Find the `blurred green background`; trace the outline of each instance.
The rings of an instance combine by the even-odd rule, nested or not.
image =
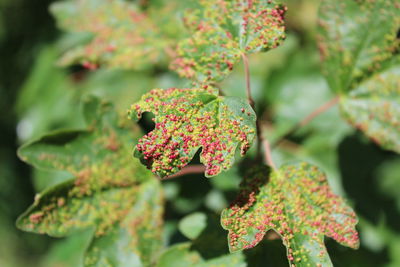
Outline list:
[[[44,266],[66,267],[79,266],[88,236],[80,233],[66,239],[58,239],[22,232],[14,227],[15,220],[33,201],[35,193],[64,179],[63,173],[52,173],[35,170],[21,162],[15,154],[18,146],[51,130],[63,128],[78,128],[83,125],[79,108],[81,99],[91,93],[114,102],[120,112],[125,112],[129,105],[151,88],[181,87],[186,83],[166,68],[149,69],[140,72],[109,70],[88,71],[77,66],[61,69],[54,64],[61,52],[76,42],[75,36],[66,34],[58,30],[48,10],[51,0],[0,0],[0,159],[0,266]],[[358,227],[361,237],[361,248],[356,251],[340,246],[331,240],[327,240],[327,246],[335,266],[400,266],[400,156],[380,149],[340,118],[338,109],[333,108],[313,121],[273,151],[274,157],[278,163],[299,159],[310,161],[322,167],[328,174],[330,183],[336,193],[346,197],[354,208],[360,219]],[[272,140],[286,131],[320,105],[333,97],[320,71],[315,37],[318,0],[286,0],[289,10],[287,17],[288,38],[284,45],[268,53],[250,57],[254,95],[259,109],[263,111],[269,123],[268,137]],[[237,191],[241,166],[245,166],[245,161],[234,169],[213,179],[192,176],[164,182],[166,195],[165,232],[165,245],[172,244],[188,240],[179,229],[179,221],[195,211],[206,214],[207,228],[195,242],[201,251],[205,241],[211,236],[219,242],[213,242],[213,248],[202,253],[207,256],[227,250],[226,233],[218,224],[219,213],[234,197]],[[287,266],[284,247],[279,240],[267,241],[245,253],[249,266]],[[239,65],[235,71],[221,86],[226,94],[244,96],[243,70]]]

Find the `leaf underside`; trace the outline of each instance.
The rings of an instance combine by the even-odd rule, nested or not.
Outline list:
[[[51,236],[62,237],[87,228],[94,228],[94,235],[85,257],[85,266],[123,266],[125,262],[135,259],[145,266],[149,266],[155,256],[161,248],[162,202],[162,195],[160,183],[150,175],[148,171],[138,162],[132,162],[129,145],[131,137],[138,129],[134,127],[127,127],[121,121],[110,105],[101,103],[96,99],[90,99],[85,106],[85,113],[89,128],[85,131],[74,131],[62,132],[46,136],[22,147],[19,151],[19,155],[22,159],[38,168],[46,170],[61,170],[68,171],[73,179],[46,190],[36,196],[34,204],[18,219],[17,226],[23,230],[38,233],[45,233]]]
[[[280,235],[287,250],[288,259],[291,266],[331,266],[331,262],[324,244],[324,235],[334,239],[343,245],[355,248],[359,246],[358,235],[355,229],[357,219],[352,209],[345,204],[343,200],[332,192],[326,180],[324,173],[316,167],[306,163],[302,163],[295,165],[287,165],[275,171],[271,171],[266,167],[255,167],[248,172],[241,186],[241,191],[235,202],[231,204],[230,208],[224,210],[221,217],[222,226],[229,231],[228,237],[230,250],[233,252],[254,247],[261,241],[267,231],[274,230]]]
[[[203,89],[181,89],[171,88],[166,90],[155,89],[143,96],[140,102],[132,105],[129,116],[133,119],[139,119],[144,112],[152,112],[155,116],[155,129],[140,139],[135,150],[135,156],[139,158],[156,174],[163,177],[176,173],[191,161],[196,152],[201,148],[200,160],[206,167],[206,177],[215,176],[223,170],[229,169],[233,164],[236,148],[239,147],[242,155],[246,153],[253,141],[256,133],[255,128],[256,115],[248,103],[244,100],[233,97],[221,97],[208,93]]]
[[[285,37],[283,22],[283,17],[286,9],[276,4],[276,1],[260,0],[237,0],[231,1],[221,0],[217,1],[213,0],[200,0],[200,7],[187,11],[184,18],[185,24],[193,34],[190,38],[181,41],[178,45],[178,56],[171,64],[171,69],[177,71],[181,76],[192,79],[202,84],[207,83],[220,81],[232,71],[233,67],[240,59],[241,55],[268,50],[279,46]]]

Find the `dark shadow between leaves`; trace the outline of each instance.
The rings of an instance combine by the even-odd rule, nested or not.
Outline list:
[[[251,249],[244,250],[244,254],[246,258],[246,262],[248,263],[248,266],[255,267],[284,267],[288,266],[288,263],[286,253],[286,249],[283,244],[280,238],[271,240],[267,238],[271,233],[271,236],[275,234],[273,230],[269,230],[266,234],[263,240],[255,247]]]
[[[199,252],[204,259],[210,259],[219,257],[230,253],[229,252],[227,241],[227,232],[221,227],[220,220],[219,216],[210,213],[207,217],[207,225],[205,229],[201,233],[198,238],[194,239],[191,249]]]
[[[379,252],[373,252],[364,247],[362,243],[360,248],[356,250],[343,246],[339,244],[334,240],[328,239],[325,243],[334,267],[338,267],[359,266],[368,267],[385,266],[389,262],[387,249],[383,250]]]
[[[344,188],[347,193],[350,200],[354,201],[356,213],[364,217],[375,224],[377,224],[383,215],[388,225],[395,231],[400,232],[400,214],[396,206],[395,200],[389,198],[377,190],[379,177],[377,177],[377,172],[382,163],[383,163],[399,156],[393,152],[382,150],[376,145],[366,139],[360,132],[344,139],[340,144],[338,149],[340,170],[343,181]]]
[[[188,174],[178,178],[162,181],[163,185],[173,184],[173,186],[178,188],[177,195],[172,199],[168,199],[165,204],[165,209],[164,220],[174,220],[178,221],[191,212],[198,211],[207,211],[203,204],[205,195],[212,189],[211,185],[208,179],[204,177],[204,174]],[[170,242],[172,244],[188,241],[186,237],[185,237],[177,229],[171,237]],[[191,161],[188,165],[200,163],[200,157],[201,149],[199,149]]]

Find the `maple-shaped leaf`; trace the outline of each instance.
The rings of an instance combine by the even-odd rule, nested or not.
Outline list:
[[[140,163],[131,161],[129,144],[132,137],[138,134],[138,128],[124,125],[123,120],[112,110],[112,106],[102,102],[92,97],[85,105],[85,115],[88,125],[88,130],[68,131],[47,135],[20,148],[18,152],[20,158],[40,169],[49,170],[60,170],[70,172],[72,179],[52,187],[37,195],[33,204],[17,221],[17,226],[23,230],[38,233],[45,233],[51,236],[60,237],[68,235],[76,231],[88,228],[94,229],[94,235],[85,257],[85,266],[121,266],[128,261],[140,262],[146,266],[151,266],[154,257],[161,247],[162,219],[162,193],[160,184]]]
[[[240,59],[242,55],[256,52],[265,51],[279,46],[285,37],[285,30],[283,18],[285,12],[285,8],[277,4],[277,1],[263,0],[235,0],[231,1],[225,0],[200,0],[200,7],[187,12],[184,19],[186,24],[193,32],[193,36],[187,39],[181,41],[178,45],[178,56],[171,64],[171,68],[177,71],[181,76],[193,79],[201,83],[220,81],[228,74],[232,71],[233,67]]]
[[[73,49],[67,52],[60,60],[60,64],[67,65],[75,63],[79,63],[89,68],[96,68],[100,65],[111,67],[130,69],[139,69],[159,62],[163,60],[165,56],[165,50],[170,45],[170,40],[164,36],[157,25],[142,11],[133,3],[120,0],[83,0],[57,2],[51,6],[51,11],[57,19],[59,26],[67,31],[83,33],[89,33],[93,35],[91,41],[85,45]]]
[[[221,221],[224,228],[229,231],[228,239],[231,252],[251,248],[257,245],[263,238],[267,231],[274,230],[281,236],[283,242],[287,249],[287,254],[290,266],[328,266],[332,265],[324,244],[324,235],[334,239],[342,245],[357,248],[359,244],[358,235],[355,229],[357,219],[352,209],[346,205],[344,201],[332,192],[327,182],[325,174],[318,168],[307,163],[300,163],[296,165],[284,166],[277,170],[271,172],[266,166],[260,166],[250,169],[241,185],[241,191],[235,202],[227,209],[223,211]]]
[[[190,162],[197,151],[201,148],[200,160],[206,167],[205,173],[207,177],[216,175],[232,166],[236,149],[239,145],[242,156],[246,153],[253,141],[256,133],[255,126],[256,116],[249,104],[245,100],[234,97],[220,97],[201,89],[183,89],[171,88],[166,90],[154,89],[143,96],[140,102],[133,104],[129,112],[131,118],[137,120],[145,112],[152,112],[155,116],[155,129],[140,139],[135,150],[135,155],[155,173],[161,177],[167,176],[177,172]]]
[[[353,125],[362,131],[373,140],[384,148],[400,153],[400,109],[398,105],[400,97],[400,40],[398,36],[400,21],[400,4],[394,0],[358,1],[335,1],[323,0],[320,11],[319,33],[319,46],[323,63],[323,70],[332,90],[340,93],[340,107],[345,118]]]

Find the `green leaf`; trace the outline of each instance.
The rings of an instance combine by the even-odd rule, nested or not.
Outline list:
[[[18,219],[17,226],[22,230],[40,233],[45,233],[55,237],[60,237],[71,234],[77,230],[87,228],[96,224],[99,232],[109,228],[124,215],[126,211],[133,202],[133,198],[128,201],[122,201],[130,195],[135,194],[135,190],[130,188],[114,188],[97,192],[89,192],[90,188],[81,188],[75,186],[75,179],[74,179],[53,187],[36,196],[34,205]],[[114,211],[122,211],[119,215],[114,218],[109,218],[108,214]]]
[[[229,247],[232,252],[254,247],[261,241],[267,231],[274,230],[280,235],[284,244],[287,248],[287,256],[291,266],[328,266],[332,265],[324,244],[324,235],[331,237],[343,245],[355,248],[359,246],[358,235],[354,227],[357,222],[357,218],[351,208],[346,205],[343,200],[332,192],[326,180],[324,173],[316,167],[306,163],[301,163],[296,165],[287,165],[275,171],[271,171],[266,167],[261,166],[250,169],[241,186],[241,192],[231,207],[223,211],[221,221],[224,228],[229,231]]]
[[[147,15],[140,10],[135,4],[119,0],[78,0],[76,1],[65,1],[56,3],[51,6],[51,11],[56,18],[60,27],[68,31],[75,32],[83,32],[93,34],[93,38],[88,44],[72,49],[65,54],[60,61],[60,65],[67,65],[76,63],[80,63],[91,69],[97,68],[100,64],[109,67],[113,67],[129,69],[141,69],[147,66],[155,64],[165,57],[164,49],[170,44],[170,41],[164,37],[160,30]]]
[[[94,238],[91,243],[86,254],[85,261],[86,266],[96,266],[100,267],[105,266],[153,266],[153,262],[161,247],[160,244],[162,224],[161,218],[163,214],[162,201],[163,203],[160,183],[155,178],[151,181],[147,182],[141,186],[140,191],[135,194],[136,201],[131,205],[128,213],[123,220],[104,235]]]
[[[19,119],[17,131],[18,138],[24,142],[33,138],[37,138],[50,130],[54,130],[54,127],[72,127],[77,128],[84,124],[81,116],[77,116],[75,106],[77,102],[78,96],[82,91],[76,90],[76,86],[65,71],[59,68],[54,68],[54,63],[59,55],[54,47],[46,46],[36,53],[35,57],[35,61],[28,76],[19,90],[18,98],[16,104],[16,111]],[[39,94],[41,97],[41,101],[36,100]]]
[[[198,267],[245,267],[246,265],[244,255],[240,253],[233,254],[220,256],[219,257],[206,260],[202,258],[200,253],[195,250],[191,249],[191,243],[181,243],[171,247],[162,254],[158,262],[157,267],[185,267],[189,266]]]
[[[224,1],[202,0],[200,8],[195,8],[186,13],[184,20],[189,29],[193,32],[193,36],[187,39],[181,41],[178,45],[178,57],[171,63],[171,68],[177,71],[181,76],[193,79],[202,83],[213,81],[220,81],[232,71],[233,67],[240,59],[241,55],[246,54],[269,50],[278,46],[285,37],[283,22],[283,17],[286,9],[277,5],[276,1],[260,0],[244,0]]]
[[[68,237],[58,241],[56,244],[52,245],[46,254],[41,262],[41,266],[46,267],[52,267],[56,266],[63,267],[82,267],[83,263],[84,253],[93,235],[93,231],[91,229],[84,231],[80,231]]]
[[[86,228],[94,228],[94,235],[91,244],[86,254],[85,266],[105,266],[105,262],[110,266],[120,266],[121,262],[135,258],[148,267],[161,247],[162,221],[162,195],[160,183],[140,164],[131,160],[129,143],[137,128],[132,126],[128,127],[112,109],[111,105],[101,102],[94,98],[90,98],[84,106],[84,114],[89,126],[88,130],[62,132],[46,136],[22,147],[19,151],[20,157],[25,161],[39,168],[47,170],[66,170],[75,178],[50,188],[36,196],[34,204],[18,219],[17,226],[22,230],[46,234],[57,237],[65,236]]]
[[[354,88],[358,81],[383,68],[386,61],[391,59],[394,54],[398,53],[400,45],[400,41],[396,36],[399,29],[400,21],[400,7],[397,0],[356,1],[350,0],[341,1],[323,0],[320,8],[319,35],[319,47],[323,64],[324,73],[332,90],[336,92],[346,92]]]
[[[365,80],[349,93],[341,97],[340,106],[346,119],[357,128],[361,130],[374,141],[386,149],[400,153],[400,63],[380,73],[378,73]]]
[[[197,238],[206,227],[207,225],[207,218],[205,214],[200,212],[195,212],[197,213],[194,213],[184,217],[179,223],[179,229],[187,238],[192,239],[192,240]]]
[[[206,166],[206,177],[218,175],[223,170],[227,170],[233,165],[236,148],[240,146],[241,155],[244,155],[251,145],[255,136],[255,127],[256,116],[249,104],[243,99],[231,97],[221,97],[208,93],[203,89],[181,89],[171,88],[166,90],[155,89],[144,95],[139,103],[133,104],[129,113],[132,119],[140,118],[143,112],[152,112],[155,116],[155,129],[140,139],[136,147],[134,154],[156,174],[163,177],[176,173],[191,161],[197,150],[201,147],[200,161]]]
[[[332,90],[340,94],[340,105],[344,116],[352,125],[361,130],[369,137],[384,148],[395,151],[400,153],[400,109],[398,105],[400,97],[400,78],[399,74],[400,66],[400,40],[397,36],[400,23],[400,7],[396,0],[353,1],[332,1],[324,0],[321,6],[320,13],[320,27],[319,46],[323,63],[324,72]]]

